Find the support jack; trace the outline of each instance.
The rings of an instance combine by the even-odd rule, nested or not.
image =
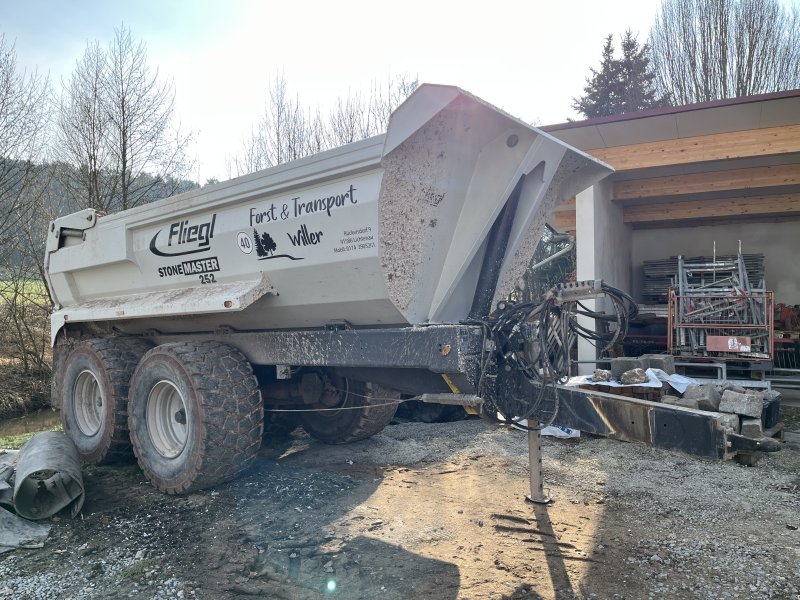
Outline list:
[[[529,421],[529,426],[538,428],[528,431],[529,460],[530,486],[530,495],[526,496],[526,501],[530,503],[544,505],[551,503],[552,499],[544,494],[543,483],[542,458],[541,447],[541,433],[538,421]]]

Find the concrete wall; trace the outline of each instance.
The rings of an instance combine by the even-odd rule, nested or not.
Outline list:
[[[632,283],[631,262],[631,238],[632,230],[624,223],[621,207],[611,202],[611,183],[607,179],[576,195],[576,234],[577,280],[599,279],[624,291],[630,292]],[[587,341],[579,337],[578,348],[579,360],[589,360],[596,357],[596,349]],[[579,373],[592,373],[594,366],[579,365]],[[580,318],[581,325],[594,328],[594,321]],[[608,312],[614,311],[608,302],[608,306],[600,305],[596,308]],[[592,300],[587,305],[594,309],[595,304]]]
[[[642,273],[643,261],[668,257],[681,254],[688,257],[712,254],[715,240],[717,255],[736,254],[741,239],[743,253],[763,253],[765,257],[765,276],[767,288],[775,292],[775,303],[800,304],[800,221],[788,221],[776,223],[749,223],[709,226],[643,230],[632,231],[631,257],[633,268],[633,288],[637,299],[641,301]]]

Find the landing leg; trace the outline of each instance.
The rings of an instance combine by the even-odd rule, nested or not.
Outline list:
[[[543,489],[542,454],[541,453],[541,434],[539,429],[528,430],[529,459],[530,483],[530,495],[526,496],[526,501],[537,504],[548,504],[551,500],[550,496],[545,496]],[[529,425],[533,427],[538,427],[539,423],[535,421],[529,421]]]

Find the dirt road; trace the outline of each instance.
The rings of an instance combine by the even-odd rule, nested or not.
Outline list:
[[[479,420],[443,424],[395,424],[371,440],[335,448],[315,442],[301,432],[264,446],[253,469],[238,482],[184,497],[167,497],[150,488],[135,465],[85,469],[87,497],[82,519],[56,521],[44,549],[0,554],[0,598],[275,598],[298,599],[335,598],[440,599],[587,598],[800,598],[800,447],[795,441],[750,469],[733,463],[716,463],[603,439],[584,438],[577,442],[546,441],[543,451],[546,482],[555,503],[548,508],[527,506],[527,446],[523,432],[489,429]]]

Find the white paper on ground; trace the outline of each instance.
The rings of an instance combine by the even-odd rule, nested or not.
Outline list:
[[[695,379],[677,374],[668,374],[662,370],[651,368],[647,370],[648,374],[652,371],[654,376],[655,376],[661,381],[667,382],[672,387],[681,394],[683,394],[688,386],[689,385],[698,383]]]

